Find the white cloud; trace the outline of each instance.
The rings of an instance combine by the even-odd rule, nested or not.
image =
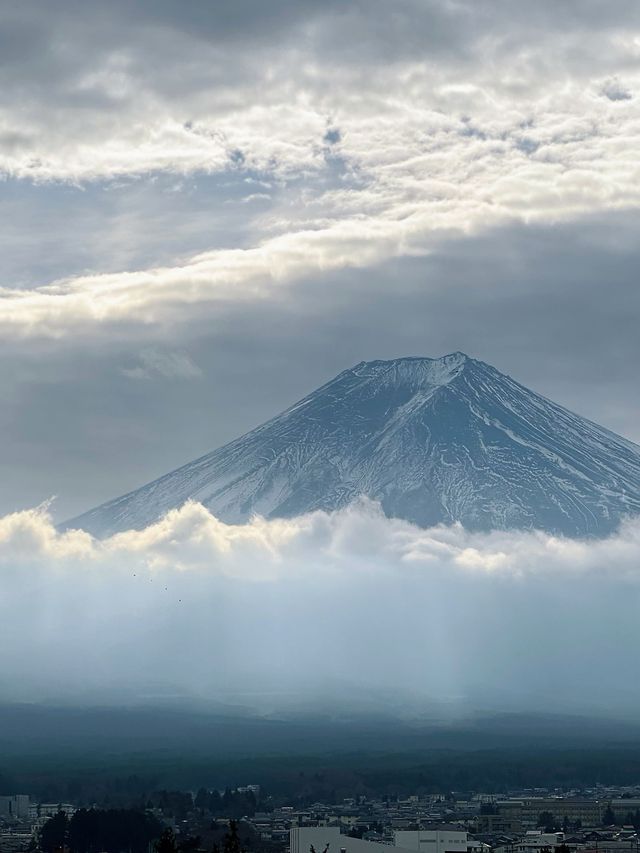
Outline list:
[[[267,520],[258,516],[245,525],[224,524],[200,504],[190,501],[143,530],[129,530],[100,541],[81,530],[57,531],[48,512],[49,505],[0,517],[0,565],[49,564],[71,568],[80,563],[86,566],[108,567],[113,560],[125,559],[152,570],[203,571],[240,581],[277,582],[307,575],[317,578],[320,571],[333,575],[343,562],[367,562],[367,572],[394,570],[407,574],[439,571],[513,579],[605,576],[640,584],[640,520],[628,519],[615,534],[605,539],[581,540],[554,536],[538,531],[516,531],[470,532],[458,524],[424,529],[401,520],[386,518],[376,503],[365,499],[343,510],[330,513],[320,511],[289,519]]]
[[[177,175],[234,171],[279,187],[278,196],[252,225],[250,239],[243,246],[208,252],[173,265],[110,275],[77,276],[29,291],[6,289],[0,292],[0,325],[4,334],[59,336],[83,326],[117,322],[164,323],[178,306],[181,316],[198,316],[221,299],[241,300],[269,297],[275,284],[327,269],[369,264],[389,257],[422,253],[450,234],[469,233],[511,221],[555,222],[590,212],[639,206],[640,186],[636,153],[640,134],[640,100],[626,97],[640,85],[640,53],[631,22],[576,14],[574,9],[507,14],[499,2],[481,12],[476,5],[405,4],[389,26],[389,45],[355,3],[340,15],[317,13],[277,40],[239,52],[236,43],[212,42],[188,32],[146,27],[135,44],[105,42],[90,63],[79,55],[62,98],[25,81],[26,93],[0,116],[0,170],[26,180],[83,182],[166,170]],[[356,51],[341,52],[342,39],[361,29]],[[152,59],[161,43],[168,49],[161,68]],[[414,40],[419,31],[427,40],[421,50]],[[379,61],[385,50],[393,52],[388,63]]]
[[[328,679],[355,679],[356,683],[412,690],[441,699],[474,702],[480,684],[486,696],[499,690],[533,709],[597,706],[584,667],[597,674],[601,695],[618,689],[617,679],[631,660],[639,638],[637,608],[640,601],[640,522],[630,521],[608,540],[572,541],[538,533],[498,532],[474,535],[457,526],[424,530],[382,516],[376,507],[366,502],[341,512],[270,521],[258,518],[243,526],[224,525],[198,504],[188,504],[143,531],[129,531],[100,542],[79,531],[57,533],[44,509],[18,513],[0,519],[0,612],[7,638],[0,673],[0,681],[14,693],[45,696],[53,673],[59,688],[74,696],[81,689],[114,686],[143,691],[148,681],[202,696],[216,695],[222,677],[226,686],[257,678],[261,686],[282,679],[301,692]]]

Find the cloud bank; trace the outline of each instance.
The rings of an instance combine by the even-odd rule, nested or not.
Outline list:
[[[231,693],[254,693],[253,703],[261,710],[283,706],[282,690],[300,702],[329,683],[351,684],[348,690],[374,688],[413,694],[446,708],[492,706],[545,710],[631,709],[640,691],[628,677],[640,636],[640,521],[628,521],[615,536],[594,542],[559,539],[537,532],[470,533],[458,526],[425,530],[383,516],[375,505],[364,501],[343,511],[236,526],[224,524],[192,502],[147,528],[96,541],[82,531],[57,532],[44,508],[13,514],[0,519],[0,615],[6,630],[0,677],[5,697],[76,700],[105,693],[113,701],[173,692],[195,699],[219,700]]]

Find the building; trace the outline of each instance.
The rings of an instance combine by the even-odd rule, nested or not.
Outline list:
[[[31,848],[33,843],[33,836],[31,832],[19,831],[0,831],[0,850],[4,853],[23,853]]]
[[[476,830],[478,832],[494,834],[500,833],[505,834],[516,834],[521,831],[522,825],[519,817],[515,817],[511,814],[496,813],[498,814],[482,814],[478,816],[475,822]]]
[[[531,797],[521,799],[499,800],[495,803],[499,815],[520,823],[523,828],[535,828],[542,813],[547,812],[553,815],[554,819],[561,824],[566,819],[573,824],[579,821],[584,826],[600,826],[608,804],[608,800],[598,800],[570,798]]]
[[[290,829],[290,853],[310,853],[312,846],[316,853],[351,853],[410,853],[468,853],[468,833],[456,826],[441,825],[430,829],[418,830],[399,830],[394,833],[394,845],[356,838],[341,834],[340,827],[298,827]]]
[[[640,811],[640,798],[619,798],[610,800],[610,806],[618,820],[624,820],[629,813],[633,814],[637,811]]]
[[[60,812],[65,812],[69,818],[75,813],[76,809],[72,804],[66,803],[39,803],[37,804],[30,804],[28,811],[29,818],[33,821],[40,819],[47,819],[56,815]]]
[[[381,843],[354,838],[341,834],[339,827],[295,827],[290,830],[290,853],[310,853],[312,847],[318,853],[349,853],[393,853],[397,851],[401,853],[412,853],[412,851]]]
[[[404,849],[415,851],[415,853],[467,853],[468,843],[468,833],[457,826],[445,824],[427,829],[403,831],[396,831],[394,837],[395,845]]]
[[[8,796],[0,796],[0,816],[6,819],[27,819],[29,815],[30,800],[28,795],[22,794],[16,794]]]
[[[525,837],[517,841],[512,848],[515,853],[542,853],[553,850],[564,843],[564,833],[560,832],[555,832],[547,833],[539,831],[532,831],[526,833]]]

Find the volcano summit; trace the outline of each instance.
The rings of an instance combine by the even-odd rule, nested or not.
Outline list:
[[[640,447],[531,391],[489,365],[458,352],[435,359],[415,357],[361,363],[344,372],[273,419],[228,444],[128,494],[108,502],[64,524],[65,528],[79,527],[101,537],[129,528],[141,529],[190,498],[199,501],[223,521],[238,523],[258,513],[267,517],[288,517],[320,509],[334,511],[363,495],[380,502],[386,514],[425,526],[456,521],[473,530],[536,528],[569,536],[604,535],[612,531],[624,516],[640,513]]]

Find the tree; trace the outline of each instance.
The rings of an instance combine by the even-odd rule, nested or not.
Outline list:
[[[543,828],[545,832],[550,832],[554,831],[555,827],[555,819],[552,813],[548,811],[544,811],[539,814],[537,826]]]
[[[156,853],[177,853],[177,849],[176,845],[175,836],[171,828],[165,828],[156,842],[154,846]]]
[[[66,834],[68,850],[72,853],[90,853],[97,850],[110,850],[117,851],[126,850],[130,853],[147,853],[149,843],[160,834],[162,827],[154,817],[138,810],[130,809],[114,809],[108,810],[88,809],[79,809],[68,822]]]
[[[68,833],[69,824],[66,813],[61,811],[56,815],[48,820],[44,825],[41,832],[41,847],[44,853],[53,853],[58,850],[63,850],[66,844]]]
[[[229,828],[223,839],[223,853],[245,853],[241,844],[238,832],[238,822],[235,820],[229,820]]]
[[[603,815],[602,821],[602,825],[605,826],[616,825],[616,816],[610,805],[608,805]]]
[[[199,809],[208,809],[209,805],[209,792],[204,788],[200,788],[198,791],[194,800],[194,805]]]

